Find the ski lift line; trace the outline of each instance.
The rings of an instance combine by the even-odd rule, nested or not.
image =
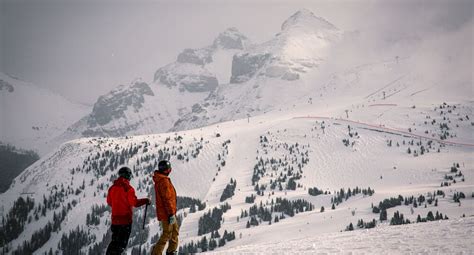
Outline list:
[[[24,192],[20,193],[21,195],[25,194],[28,195],[32,195],[36,193],[33,192]]]
[[[429,90],[429,88],[425,88],[427,89],[420,90],[415,92],[410,95],[411,96],[413,96],[419,93]]]
[[[367,123],[357,121],[349,120],[338,118],[325,117],[313,116],[302,116],[300,117],[293,117],[293,119],[322,119],[326,120],[343,121],[355,124],[363,125],[377,129],[400,133],[401,134],[407,135],[410,137],[419,138],[419,139],[423,138],[423,139],[436,141],[443,144],[453,145],[457,145],[470,147],[474,147],[474,144],[470,143],[464,143],[448,141],[443,140],[426,136],[414,134],[409,132],[393,128],[383,127]]]
[[[389,83],[385,86],[374,92],[365,97],[364,99],[366,99],[375,94],[379,92],[388,87],[397,82],[406,76],[407,75],[403,75],[401,76],[395,80]]]
[[[405,87],[397,91],[396,91],[393,93],[385,97],[385,99],[386,99],[394,95],[399,93],[404,90],[408,88],[408,86],[405,86]]]
[[[412,136],[407,135],[394,132],[387,131],[376,129],[365,127],[361,127],[361,129],[377,132],[382,133],[390,134],[398,136],[406,137],[407,138],[411,138]]]
[[[358,69],[365,67],[377,65],[384,64],[392,63],[397,61],[390,58],[390,59],[379,61],[374,61],[369,63],[358,65],[352,68],[350,68],[344,73],[347,73],[351,71],[351,70]],[[407,60],[411,57],[400,57],[399,56],[398,61],[403,60]],[[332,73],[334,74],[338,73],[336,72]]]

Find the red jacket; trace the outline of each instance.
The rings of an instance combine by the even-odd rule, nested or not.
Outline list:
[[[156,205],[156,213],[159,221],[163,221],[168,220],[168,217],[176,214],[177,208],[177,204],[176,191],[169,177],[159,172],[155,172],[153,177],[155,189]]]
[[[148,199],[137,199],[134,188],[130,184],[128,180],[120,176],[108,190],[107,201],[108,205],[112,207],[112,225],[123,225],[132,224],[133,207],[138,207],[146,204]]]

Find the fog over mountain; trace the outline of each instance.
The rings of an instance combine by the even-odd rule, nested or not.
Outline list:
[[[301,8],[307,8],[319,16],[323,16],[340,29],[346,31],[363,31],[366,42],[376,49],[388,47],[385,42],[399,42],[405,40],[406,44],[397,46],[399,56],[412,43],[408,40],[419,40],[428,35],[435,35],[447,31],[453,31],[466,24],[472,17],[472,1],[465,0],[447,1],[339,1],[269,1],[265,0],[251,1],[189,1],[185,0],[171,1],[164,0],[152,1],[99,1],[19,0],[3,0],[0,5],[1,57],[0,70],[34,84],[51,89],[71,99],[92,105],[98,96],[106,93],[120,84],[126,83],[140,77],[146,82],[152,82],[155,66],[162,66],[175,60],[176,55],[185,48],[200,48],[213,40],[215,35],[230,27],[236,27],[251,40],[258,43],[266,41],[280,31],[281,22]]]

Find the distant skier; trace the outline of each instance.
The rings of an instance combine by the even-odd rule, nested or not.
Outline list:
[[[167,243],[169,242],[166,255],[177,254],[178,242],[179,229],[176,218],[177,204],[176,191],[168,176],[172,170],[170,162],[165,160],[159,162],[158,169],[154,171],[153,179],[155,184],[156,206],[156,212],[158,219],[161,223],[163,231],[162,234],[152,250],[152,255],[161,255]]]
[[[137,199],[134,188],[130,184],[129,182],[132,176],[131,168],[125,167],[120,168],[118,173],[119,177],[108,190],[107,201],[108,205],[112,207],[112,223],[111,227],[112,235],[112,239],[107,249],[106,254],[109,255],[121,254],[126,248],[131,231],[132,218],[133,214],[133,207],[139,207],[146,204],[150,204],[150,199],[148,198]]]

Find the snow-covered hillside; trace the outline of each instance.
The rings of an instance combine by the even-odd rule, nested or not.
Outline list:
[[[357,254],[469,254],[473,247],[471,239],[473,234],[474,226],[474,217],[442,221],[427,223],[413,224],[406,226],[384,226],[371,230],[363,231],[323,234],[302,239],[294,239],[290,233],[288,241],[282,242],[272,242],[255,245],[245,245],[238,247],[234,247],[215,252],[209,254],[285,254],[289,253],[304,254],[344,254],[348,253]]]
[[[171,176],[179,196],[199,199],[206,207],[202,210],[196,209],[200,202],[183,202],[186,208],[179,211],[181,226],[180,238],[183,251],[201,251],[212,246],[209,241],[225,244],[222,248],[212,247],[220,251],[243,245],[258,245],[262,243],[286,242],[290,236],[294,239],[344,231],[351,223],[357,232],[357,223],[361,220],[366,224],[374,221],[376,230],[381,226],[385,230],[397,210],[413,223],[418,217],[428,219],[430,210],[438,219],[438,212],[452,220],[471,215],[474,209],[474,175],[472,123],[463,119],[472,117],[473,104],[450,104],[422,105],[412,108],[405,100],[401,106],[366,106],[352,109],[349,117],[338,118],[341,108],[324,108],[308,103],[305,107],[212,125],[204,128],[174,133],[115,138],[85,138],[67,143],[29,168],[17,178],[11,188],[0,196],[4,216],[18,206],[18,193],[32,204],[24,220],[24,229],[14,236],[7,247],[11,251],[24,251],[23,241],[31,240],[44,231],[51,231],[51,235],[35,248],[39,254],[60,248],[65,254],[72,245],[82,246],[82,251],[99,255],[110,237],[105,235],[110,223],[104,196],[120,165],[132,166],[135,178],[131,180],[139,196],[153,195],[151,175],[159,159],[170,158],[175,168]],[[135,224],[128,253],[142,249],[150,249],[159,232],[159,225],[150,208],[146,231],[138,228],[144,210],[139,208],[136,212]],[[208,210],[223,211],[217,225],[200,226],[199,221],[212,217]],[[391,107],[394,125],[381,123],[374,117],[386,111],[385,107]],[[380,221],[380,213],[374,213],[374,206],[386,210],[387,220]],[[449,134],[445,137],[443,120],[449,120]],[[78,235],[87,241],[79,244],[75,240]],[[436,120],[436,125],[423,122]],[[204,235],[208,242],[202,247]],[[238,248],[246,252],[250,247]],[[228,233],[223,242],[224,230]],[[391,202],[381,202],[392,197]],[[377,243],[383,248],[385,243]]]
[[[63,97],[48,90],[9,76],[0,72],[0,141],[11,144],[20,148],[35,150],[42,155],[58,145],[51,141],[53,137],[55,137],[66,131],[67,127],[85,115],[91,108],[69,101]]]

